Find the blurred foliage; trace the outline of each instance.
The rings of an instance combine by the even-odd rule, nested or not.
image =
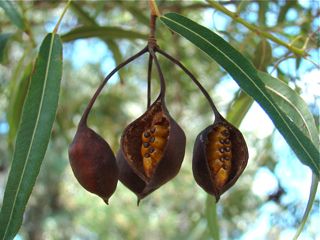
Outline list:
[[[187,149],[182,169],[176,178],[152,194],[137,207],[135,196],[120,183],[108,206],[94,196],[82,189],[74,177],[68,162],[67,149],[72,139],[82,112],[105,74],[121,59],[126,59],[147,44],[145,40],[132,40],[130,36],[119,39],[82,39],[64,44],[64,70],[58,111],[49,147],[38,179],[25,213],[25,220],[19,234],[25,239],[175,239],[210,239],[205,213],[206,194],[197,186],[192,176],[191,163],[193,143],[198,132],[212,122],[212,115],[205,99],[182,71],[163,58],[159,57],[167,84],[167,100],[169,110],[185,131],[187,136]],[[237,239],[243,237],[263,211],[269,211],[272,218],[267,234],[260,239],[279,239],[283,230],[296,227],[303,213],[305,202],[281,187],[291,179],[279,178],[277,171],[282,160],[276,152],[274,132],[262,138],[254,132],[244,132],[250,154],[249,165],[236,185],[222,197],[218,205],[218,217],[222,239]],[[22,16],[25,26],[24,31],[14,26],[0,8],[0,22],[1,40],[10,33],[10,38],[1,41],[5,48],[1,49],[0,84],[0,203],[2,199],[14,144],[14,138],[8,124],[10,116],[19,116],[20,107],[14,108],[14,95],[27,80],[28,68],[34,59],[34,53],[46,32],[51,31],[65,3],[61,1],[18,1],[15,6]],[[315,65],[303,58],[297,58],[286,49],[264,39],[216,11],[204,2],[158,0],[158,6],[163,13],[174,11],[184,15],[218,32],[232,45],[248,58],[255,62],[264,45],[273,52],[267,56],[262,70],[274,73],[303,96],[305,80],[300,77],[315,69]],[[119,147],[119,139],[125,126],[140,115],[146,108],[147,57],[145,56],[121,70],[122,84],[116,75],[98,99],[90,116],[89,125],[107,139],[115,153]],[[309,36],[307,48],[310,59],[316,59],[319,40],[318,29],[319,5],[312,1],[306,6],[297,1],[235,1],[221,2],[244,19],[301,48]],[[251,107],[251,100],[235,86],[228,92],[230,81],[225,71],[185,40],[173,34],[158,21],[157,28],[158,45],[184,63],[210,93],[218,108],[225,114],[231,108],[239,106],[236,101],[243,98]],[[71,6],[62,23],[61,35],[79,26],[91,25],[122,28],[148,34],[149,9],[146,1],[77,1]],[[257,172],[262,169],[271,173],[278,182],[278,187],[269,195],[257,195],[252,191]],[[104,44],[108,49],[100,59],[79,59],[79,41],[96,51],[96,44]],[[309,96],[309,104],[318,122],[318,96]],[[312,238],[317,232],[312,223],[319,208],[313,210],[307,235]],[[160,86],[154,73],[152,85],[152,98],[156,98]]]

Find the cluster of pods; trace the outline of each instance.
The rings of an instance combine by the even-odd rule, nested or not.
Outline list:
[[[192,167],[195,180],[206,192],[214,196],[218,202],[221,195],[233,185],[239,177],[246,166],[248,158],[248,150],[244,139],[240,131],[229,123],[221,116],[207,92],[184,65],[161,49],[156,45],[151,47],[149,45],[119,65],[106,77],[99,87],[86,108],[80,121],[74,138],[69,148],[69,158],[74,175],[82,186],[87,190],[101,197],[106,203],[115,190],[119,179],[127,187],[137,195],[139,201],[176,176],[180,169],[185,153],[186,138],[183,130],[170,115],[165,103],[165,96],[166,86],[156,53],[161,54],[178,66],[193,80],[207,99],[215,116],[215,122],[203,130],[198,136],[194,145]],[[87,126],[87,118],[96,99],[105,85],[112,75],[124,66],[145,53],[149,53],[148,80],[148,107],[145,113],[126,127],[121,137],[120,144],[120,150],[115,155],[106,141],[94,131]],[[151,70],[154,61],[158,72],[161,87],[159,96],[151,105],[150,100],[150,94]]]

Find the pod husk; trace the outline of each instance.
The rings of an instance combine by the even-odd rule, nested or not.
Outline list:
[[[215,196],[217,202],[219,200],[221,195],[231,187],[233,186],[244,170],[247,164],[248,158],[248,151],[246,143],[240,131],[225,120],[221,118],[213,124],[204,129],[197,137],[194,145],[193,156],[192,168],[194,177],[199,186],[200,186],[208,193]],[[208,136],[214,127],[221,123],[228,127],[230,132],[230,139],[232,143],[232,161],[231,173],[229,178],[225,185],[219,189],[215,186],[212,173],[209,166],[206,153],[206,149],[208,141]]]
[[[117,185],[119,172],[114,154],[106,141],[91,129],[87,127],[85,123],[81,121],[77,130],[77,132],[69,148],[69,156],[70,164],[74,174],[78,181],[86,190],[99,196],[108,204],[108,200],[115,190]]]
[[[184,132],[176,122],[171,117],[162,99],[159,97],[148,109],[144,114],[127,126],[122,135],[120,142],[120,149],[117,155],[117,161],[119,169],[119,178],[122,183],[137,195],[138,199],[138,202],[152,192],[176,176],[180,169],[184,157],[186,140]],[[144,174],[142,159],[140,152],[141,144],[142,144],[141,135],[145,129],[149,128],[155,115],[161,113],[169,121],[169,133],[162,157],[154,169],[153,175],[149,178]]]

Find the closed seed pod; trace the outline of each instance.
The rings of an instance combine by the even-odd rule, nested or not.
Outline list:
[[[88,191],[97,195],[103,199],[108,205],[108,200],[115,190],[117,185],[118,177],[118,169],[115,157],[109,145],[105,140],[86,125],[84,121],[80,121],[77,132],[69,148],[69,158],[72,170],[79,183]]]
[[[117,185],[119,174],[116,159],[113,152],[107,142],[100,136],[91,129],[87,127],[87,119],[94,103],[104,87],[112,76],[119,70],[148,51],[147,46],[140,51],[123,62],[113,69],[100,84],[85,110],[81,119],[75,136],[69,148],[69,158],[72,169],[75,176],[81,185],[87,190],[99,196],[108,204],[108,200],[115,190]]]
[[[121,182],[137,195],[139,201],[177,175],[182,163],[184,157],[186,140],[184,132],[172,118],[167,110],[163,100],[159,97],[148,109],[143,115],[127,126],[122,135],[120,143],[120,149],[117,155],[117,161],[119,169],[119,178]]]
[[[215,196],[217,202],[221,195],[231,187],[237,180],[246,167],[248,159],[248,152],[246,143],[240,131],[220,116],[218,120],[212,125],[211,125],[205,129],[198,135],[194,146],[192,167],[194,177],[197,183],[208,193]]]

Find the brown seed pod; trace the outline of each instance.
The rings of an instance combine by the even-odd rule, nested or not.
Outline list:
[[[217,201],[218,201],[221,195],[235,183],[247,165],[248,157],[248,152],[246,143],[240,131],[220,116],[219,117],[216,122],[205,129],[199,134],[194,145],[193,158],[193,172],[196,182],[208,193],[215,196]]]
[[[114,154],[106,141],[91,129],[87,127],[87,119],[94,103],[109,79],[120,69],[142,55],[147,52],[148,48],[146,47],[126,60],[111,71],[101,83],[85,110],[81,119],[75,136],[69,148],[69,157],[71,166],[75,176],[81,185],[87,190],[99,196],[108,204],[108,198],[112,195],[116,188],[119,174]]]
[[[193,172],[196,182],[207,192],[215,196],[217,201],[219,200],[221,194],[230,188],[234,184],[241,174],[246,166],[248,159],[248,150],[244,139],[240,131],[229,123],[221,116],[207,91],[195,77],[183,64],[173,57],[157,47],[157,52],[158,52],[178,66],[187,74],[198,87],[208,101],[212,109],[216,119],[213,125],[211,125],[202,131],[198,136],[194,145],[193,158]]]
[[[171,117],[165,106],[164,101],[159,97],[148,109],[143,115],[127,126],[122,135],[120,143],[121,148],[117,155],[117,160],[120,174],[119,177],[120,181],[136,194],[139,201],[150,193],[158,188],[177,175],[182,163],[184,156],[186,139],[183,131],[175,121]]]
[[[87,190],[99,196],[108,204],[108,199],[114,192],[116,188],[118,179],[118,170],[115,157],[108,143],[100,136],[91,129],[87,127],[85,123],[80,122],[77,132],[69,148],[69,156],[70,162],[74,175],[82,186]]]

